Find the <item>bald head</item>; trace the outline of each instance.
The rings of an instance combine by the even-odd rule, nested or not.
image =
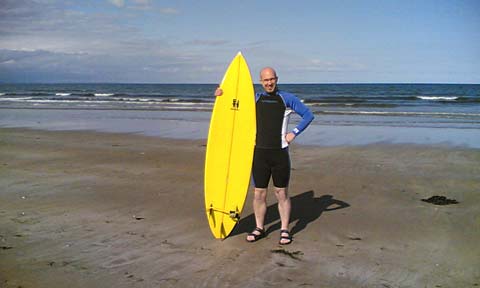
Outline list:
[[[278,78],[276,72],[273,68],[269,67],[266,67],[261,70],[260,75],[260,81],[264,89],[267,93],[271,93],[274,92],[277,88],[277,82]]]
[[[276,72],[273,68],[269,67],[264,67],[260,72],[260,80],[272,78],[273,77],[269,77],[272,76],[275,78],[277,78],[277,76]]]

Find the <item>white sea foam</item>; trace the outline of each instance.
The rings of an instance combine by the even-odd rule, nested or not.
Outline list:
[[[35,99],[28,99],[24,101],[26,102],[39,103],[72,103],[72,104],[76,103],[81,104],[86,103],[103,104],[114,103],[118,103],[115,101],[105,101],[85,100],[68,100],[48,99],[41,99],[43,100]],[[131,103],[129,102],[123,102],[126,103]]]
[[[32,99],[32,97],[9,97],[7,98],[1,98],[0,100],[3,101],[21,102],[22,102]]]
[[[436,101],[440,100],[441,101],[453,101],[458,99],[458,97],[454,97],[438,96],[418,96],[417,98],[424,100]]]
[[[112,93],[95,93],[94,96],[99,97],[109,97],[115,95]]]
[[[163,101],[161,99],[143,98],[113,98],[116,100],[122,101],[122,103],[129,103],[142,102],[159,103]]]
[[[26,99],[25,102],[40,103],[80,103],[80,101],[64,100],[58,100],[42,99],[43,100],[35,99]],[[83,100],[82,102],[84,102]]]
[[[6,94],[4,93],[0,93],[0,96],[4,96]]]
[[[7,98],[0,98],[0,101],[31,103],[32,106],[61,104],[66,105],[80,105],[71,107],[116,107],[116,104],[132,104],[131,108],[136,109],[150,109],[154,108],[164,110],[192,110],[205,111],[211,109],[212,103],[177,102],[162,102],[157,99],[137,98],[109,98],[109,100],[93,100],[61,99],[60,98],[54,99],[40,99],[32,97],[11,97]],[[117,101],[121,99],[121,102]]]
[[[470,117],[480,117],[480,114],[476,113],[460,113],[438,112],[397,112],[375,111],[323,111],[320,113],[327,114],[353,115],[365,115],[398,116],[421,116],[440,117],[438,116],[447,117],[463,116]]]
[[[70,93],[57,93],[54,95],[59,96],[69,96],[72,94]]]

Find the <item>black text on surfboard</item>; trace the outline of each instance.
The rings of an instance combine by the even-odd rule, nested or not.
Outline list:
[[[231,110],[239,110],[239,106],[240,100],[238,99],[233,99],[232,104]]]

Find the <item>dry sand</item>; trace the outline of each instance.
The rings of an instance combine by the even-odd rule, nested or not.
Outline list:
[[[213,239],[204,213],[203,192],[203,168],[205,141],[170,140],[123,134],[105,134],[89,132],[53,132],[0,128],[0,287],[50,287],[360,287],[480,287],[480,150],[457,148],[402,145],[384,145],[325,148],[294,145],[291,149],[293,168],[290,190],[293,206],[291,228],[294,233],[294,241],[290,246],[278,247],[279,220],[274,201],[270,192],[267,221],[268,237],[253,244],[245,242],[245,234],[254,228],[250,193],[240,223],[229,238],[223,241]],[[460,203],[441,207],[420,200],[434,195],[442,195]]]

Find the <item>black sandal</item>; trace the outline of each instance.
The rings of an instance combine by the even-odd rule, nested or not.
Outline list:
[[[292,243],[293,239],[289,231],[287,230],[280,230],[280,239],[279,244],[282,245],[287,245],[291,243]],[[288,240],[288,242],[282,242],[282,240]],[[286,234],[289,236],[282,236],[282,234]]]
[[[252,232],[247,235],[248,236],[246,237],[251,236],[255,239],[251,240],[246,239],[246,241],[251,243],[259,240],[264,237],[265,237],[265,230],[258,227],[256,227]],[[259,232],[259,234],[253,233],[256,232],[254,231]]]

